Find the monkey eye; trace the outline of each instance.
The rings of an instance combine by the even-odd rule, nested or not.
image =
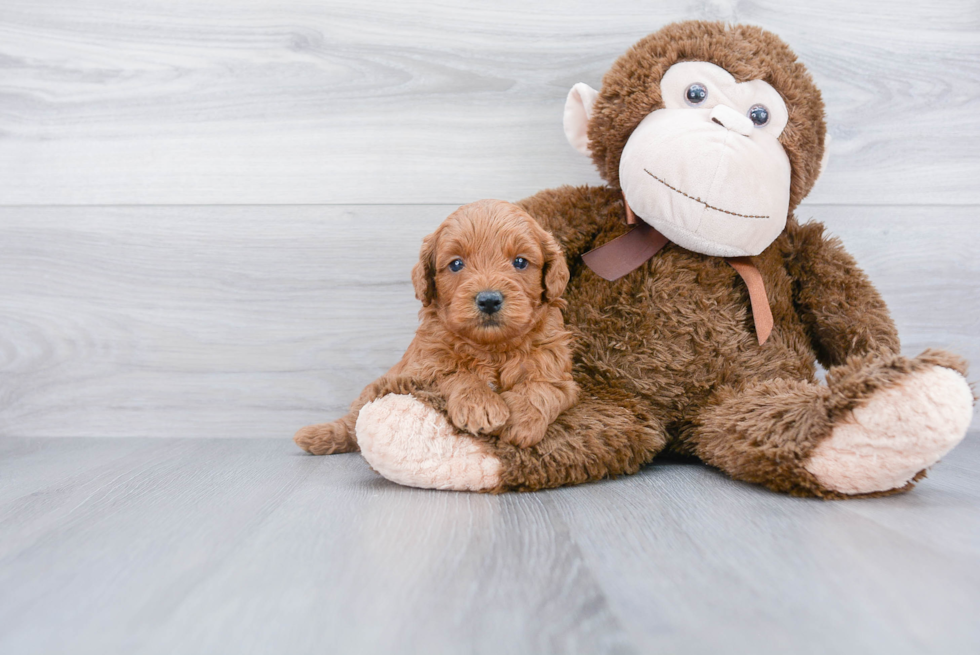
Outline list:
[[[764,126],[769,122],[770,118],[769,112],[766,107],[760,104],[752,106],[748,113],[748,116],[755,126],[760,127]]]
[[[518,257],[513,260],[513,265],[516,269],[521,270],[525,269],[528,265],[529,261],[522,257]]]
[[[464,267],[464,263],[462,259],[457,258],[452,261],[448,266],[449,270],[453,272],[458,272]]]
[[[694,83],[687,87],[685,94],[685,98],[688,103],[692,105],[699,105],[707,98],[708,92],[705,86],[699,83]]]

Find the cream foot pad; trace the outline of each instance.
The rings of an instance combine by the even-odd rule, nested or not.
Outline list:
[[[961,441],[971,422],[973,411],[973,395],[964,377],[949,368],[934,367],[910,375],[901,385],[879,391],[870,400],[834,429],[830,437],[817,446],[805,467],[825,487],[848,495],[890,490],[904,486],[920,471],[931,466]]]
[[[498,486],[501,477],[499,460],[487,452],[481,442],[457,431],[443,415],[408,395],[391,394],[367,404],[360,411],[356,424],[356,437],[363,456],[373,468],[385,478],[403,485],[424,488],[469,491],[486,491]]]

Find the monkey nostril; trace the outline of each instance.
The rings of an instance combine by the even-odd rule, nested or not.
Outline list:
[[[749,118],[743,115],[726,105],[718,104],[711,110],[710,117],[711,121],[731,131],[745,136],[749,136],[753,133],[755,126]]]
[[[502,294],[498,291],[480,291],[476,297],[476,304],[480,312],[490,315],[496,313],[501,309],[504,299]]]

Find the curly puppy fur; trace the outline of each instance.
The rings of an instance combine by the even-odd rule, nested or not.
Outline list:
[[[563,326],[561,297],[569,277],[566,261],[554,238],[517,206],[501,201],[482,201],[462,206],[425,239],[412,278],[417,298],[423,303],[418,331],[401,361],[362,392],[348,414],[334,422],[302,428],[293,439],[306,451],[319,455],[357,450],[354,428],[360,407],[386,393],[429,392],[445,401],[445,409],[454,427],[474,435],[496,435],[500,442],[524,449],[541,441],[549,424],[578,398],[571,372],[570,334]],[[477,306],[480,292],[498,292],[503,303],[491,313]]]

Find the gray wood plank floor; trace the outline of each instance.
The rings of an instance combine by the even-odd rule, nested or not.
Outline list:
[[[151,439],[4,439],[0,449],[0,652],[22,655],[49,653],[720,653],[976,653],[980,647],[980,435],[972,434],[910,494],[882,499],[838,502],[792,499],[733,481],[698,463],[660,461],[633,477],[549,492],[493,496],[412,490],[376,477],[357,454],[315,458],[300,453],[286,440]]]

